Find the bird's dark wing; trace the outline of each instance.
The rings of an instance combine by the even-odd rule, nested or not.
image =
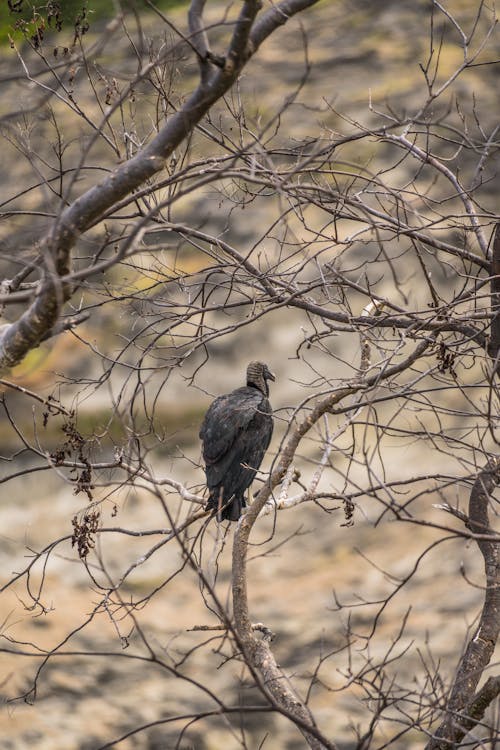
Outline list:
[[[206,464],[210,465],[218,462],[227,454],[236,440],[247,427],[258,412],[261,403],[263,399],[261,393],[253,388],[243,387],[229,394],[218,397],[211,405],[206,414],[200,430],[200,437],[203,442],[203,456]]]
[[[232,472],[235,477],[239,473],[246,487],[250,485],[254,478],[256,473],[260,466],[271,439],[273,428],[273,422],[267,398],[262,400],[245,430],[241,432],[234,444],[232,451]],[[238,473],[237,466],[241,467]]]

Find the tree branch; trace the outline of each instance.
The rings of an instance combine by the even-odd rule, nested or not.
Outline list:
[[[251,626],[248,604],[246,563],[249,537],[252,527],[267,501],[272,491],[284,478],[292,462],[301,440],[325,413],[330,412],[337,403],[361,389],[375,385],[378,381],[399,373],[421,356],[429,345],[427,340],[418,345],[412,355],[399,364],[389,367],[367,379],[363,384],[359,383],[339,389],[318,402],[309,415],[300,422],[292,433],[282,451],[278,465],[271,475],[268,482],[263,486],[256,499],[241,518],[234,536],[233,546],[232,569],[233,607],[236,631],[241,642],[245,658],[262,674],[265,682],[277,703],[295,714],[302,720],[314,725],[313,719],[307,707],[296,695],[283,672],[276,663],[268,643],[256,639]],[[321,743],[316,738],[303,731],[309,746],[315,750],[336,746],[326,742]]]
[[[499,368],[500,344],[500,223],[497,223],[494,230],[492,248],[491,289],[491,311],[493,316],[491,322],[491,332],[488,352],[493,362],[495,373]]]
[[[478,538],[477,543],[484,559],[486,584],[484,601],[478,627],[468,645],[459,663],[455,679],[447,704],[445,718],[433,737],[428,743],[427,750],[446,750],[457,745],[472,727],[481,720],[489,703],[498,693],[498,677],[484,686],[476,695],[475,691],[478,683],[494,652],[500,631],[500,559],[498,542]],[[491,493],[500,480],[500,459],[496,458],[491,460],[479,474],[470,493],[468,528],[476,534],[494,533],[488,519],[488,506]]]
[[[319,735],[312,715],[308,708],[293,689],[286,675],[276,662],[267,638],[261,639],[256,637],[249,617],[246,581],[246,563],[248,540],[252,525],[246,521],[247,516],[245,514],[240,521],[233,543],[233,570],[232,574],[233,606],[235,629],[239,639],[245,660],[260,673],[273,702],[293,716],[300,720],[300,728],[311,750],[336,750],[336,745]],[[312,731],[307,731],[307,726]]]
[[[53,266],[42,282],[37,297],[20,319],[6,327],[0,335],[0,369],[13,366],[22,360],[26,353],[37,346],[57,322],[63,305],[71,296],[71,288],[60,284],[59,277],[68,273],[71,262],[71,251],[78,237],[114,205],[164,168],[165,161],[186,138],[209,110],[233,85],[245,64],[269,34],[292,15],[314,5],[318,0],[286,1],[274,7],[267,22],[265,34],[259,33],[251,40],[250,33],[260,6],[259,0],[246,0],[235,26],[223,69],[218,69],[209,77],[201,75],[197,88],[178,111],[169,118],[153,140],[133,157],[118,167],[108,176],[88,190],[63,211],[53,228],[41,243],[42,250]],[[199,0],[192,0],[197,29],[201,27]]]

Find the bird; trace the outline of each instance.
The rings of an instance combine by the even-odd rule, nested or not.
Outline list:
[[[272,409],[268,399],[269,393],[268,381],[275,381],[275,377],[266,364],[259,361],[252,361],[247,365],[245,385],[215,399],[207,410],[199,432],[205,464],[206,481],[209,492],[206,510],[212,510],[219,522],[224,520],[237,521],[246,505],[245,492],[252,482],[268,447],[273,433]]]

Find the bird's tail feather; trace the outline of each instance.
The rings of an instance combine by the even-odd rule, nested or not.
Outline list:
[[[222,494],[216,493],[211,494],[205,507],[206,510],[213,510],[216,515],[219,522],[225,520],[236,521],[240,518],[242,511],[246,506],[245,498],[243,496],[239,497],[233,496],[227,501],[223,501]]]

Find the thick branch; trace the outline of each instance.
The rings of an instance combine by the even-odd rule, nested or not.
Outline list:
[[[500,345],[500,222],[495,227],[492,246],[491,293],[491,310],[492,314],[491,327],[491,333],[489,347],[489,354],[493,361],[494,365],[494,370],[497,371],[499,367]]]
[[[192,36],[192,42],[199,56],[204,59],[208,49],[208,39],[203,20],[203,13],[206,2],[206,0],[191,0],[190,7],[188,13],[189,28]]]
[[[474,728],[482,719],[487,708],[497,699],[500,694],[500,676],[489,677],[482,687],[476,694],[466,711],[467,717],[462,719],[462,726],[467,732]]]
[[[37,346],[50,335],[51,330],[57,325],[59,316],[63,305],[69,297],[64,291],[59,279],[50,273],[43,281],[35,300],[31,305],[15,323],[3,327],[0,333],[0,369],[12,367],[22,360],[26,353]]]
[[[487,697],[494,698],[495,690],[490,686],[486,691],[486,685],[475,695],[477,685],[494,652],[500,629],[500,559],[498,542],[478,538],[477,543],[484,559],[486,584],[484,601],[478,627],[459,663],[455,679],[447,705],[446,717],[427,746],[427,750],[448,750],[452,747],[456,747],[468,731],[480,721],[488,705]],[[469,504],[469,517],[467,525],[472,532],[478,534],[495,533],[489,523],[488,508],[491,492],[500,481],[500,459],[496,458],[489,462],[476,479],[471,492]]]
[[[286,1],[275,6],[266,26],[266,33],[251,41],[250,32],[260,6],[259,0],[246,0],[236,24],[227,57],[229,63],[217,70],[208,78],[202,74],[199,85],[180,110],[170,117],[154,139],[141,151],[77,199],[63,211],[55,226],[41,244],[42,248],[53,261],[56,273],[48,277],[42,284],[37,298],[19,320],[6,327],[0,335],[0,369],[17,364],[29,350],[36,347],[56,323],[63,304],[71,295],[71,289],[59,290],[57,277],[68,273],[71,250],[80,234],[84,232],[118,202],[163,169],[166,160],[189,135],[207,112],[233,85],[246,62],[270,33],[283,23],[283,14],[288,17],[315,4],[318,0]],[[197,28],[201,28],[200,3],[193,0]]]
[[[261,16],[252,29],[250,36],[250,40],[253,50],[257,49],[276,29],[277,27],[285,24],[294,15],[309,7],[314,3],[309,0],[282,0],[282,2],[274,4],[270,9]]]
[[[271,700],[290,714],[300,720],[300,728],[311,750],[336,750],[335,744],[321,737],[315,725],[313,717],[308,708],[295,692],[285,674],[276,662],[267,640],[256,637],[249,617],[246,580],[246,566],[248,539],[253,524],[246,513],[241,519],[234,537],[233,548],[233,564],[232,579],[234,622],[245,660],[260,673]],[[304,725],[309,727],[311,731],[305,730]]]

